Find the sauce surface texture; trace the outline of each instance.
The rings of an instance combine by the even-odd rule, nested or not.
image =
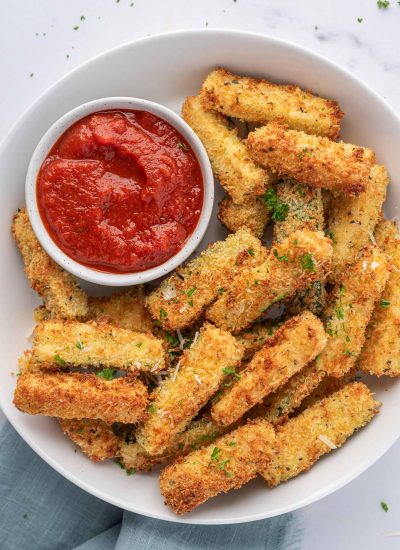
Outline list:
[[[94,113],[80,120],[67,129],[56,143],[43,163],[37,179],[37,195],[40,215],[52,239],[68,256],[80,263],[103,271],[120,272],[137,272],[159,265],[177,253],[196,227],[203,203],[203,181],[200,167],[194,153],[178,131],[157,116],[144,111],[114,110]]]

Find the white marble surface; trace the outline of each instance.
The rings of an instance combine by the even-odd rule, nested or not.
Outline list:
[[[400,85],[400,6],[396,0],[391,0],[389,9],[378,10],[375,0],[337,0],[328,3],[317,0],[162,0],[69,0],[65,2],[50,0],[0,0],[0,69],[1,79],[0,136],[5,136],[11,125],[39,94],[58,78],[85,60],[109,48],[145,35],[186,28],[234,28],[259,32],[291,40],[317,51],[349,69],[386,98],[396,110],[400,111],[399,89]],[[303,549],[336,550],[390,550],[400,548],[400,491],[399,480],[400,441],[381,460],[355,481],[333,495],[298,512],[297,519],[304,529]],[[388,503],[389,510],[386,514],[380,506],[381,499]],[[389,537],[384,535],[396,531],[399,536]]]

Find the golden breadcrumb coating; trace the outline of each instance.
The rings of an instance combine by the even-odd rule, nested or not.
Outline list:
[[[18,379],[14,395],[14,404],[22,412],[69,419],[80,419],[85,418],[100,419],[108,423],[118,422],[127,423],[135,423],[145,418],[147,413],[148,401],[147,389],[141,381],[131,377],[116,378],[112,380],[107,380],[94,374],[39,372],[23,372]]]
[[[275,435],[272,427],[266,420],[255,420],[219,438],[212,444],[178,459],[162,471],[160,477],[160,488],[166,504],[178,515],[189,512],[199,505],[220,493],[239,488],[256,476],[258,471],[267,469],[271,459]]]
[[[277,429],[275,451],[271,463],[264,469],[258,471],[263,475],[269,486],[273,487],[307,470],[322,456],[331,451],[333,447],[340,447],[354,432],[367,424],[375,415],[380,404],[374,400],[370,390],[362,383],[353,383],[347,385],[339,391],[316,403],[299,415]]]
[[[395,222],[383,221],[378,225],[375,235],[378,244],[388,256],[392,271],[381,297],[376,304],[371,321],[367,329],[365,344],[359,359],[359,367],[364,371],[379,376],[385,375],[395,377],[400,377],[400,238]]]
[[[389,181],[387,171],[383,166],[376,165],[371,169],[366,190],[355,197],[350,197],[342,194],[332,197],[329,216],[327,233],[333,241],[333,257],[332,272],[329,277],[332,282],[336,282],[345,268],[353,263],[360,250],[370,243],[370,236],[379,220],[381,209],[386,197],[386,189]]]
[[[198,97],[187,97],[182,108],[183,119],[191,126],[202,142],[208,154],[214,174],[235,203],[239,204],[264,193],[269,180],[267,172],[262,168],[256,165],[250,157],[245,144],[237,135],[237,131],[226,118],[219,114],[205,111]]]
[[[323,280],[330,268],[332,252],[332,245],[330,239],[326,238],[322,232],[305,230],[297,231],[282,242],[272,247],[266,261],[258,267],[248,268],[233,279],[228,288],[206,312],[206,317],[221,328],[235,332],[243,330],[264,313],[272,304],[291,297],[299,290],[306,288],[316,280]]]
[[[89,313],[87,319],[95,321],[108,323],[126,329],[138,332],[145,332],[150,333],[153,329],[153,322],[145,306],[145,294],[143,286],[139,285],[123,293],[116,293],[109,297],[89,297],[88,301],[89,305]]]
[[[151,456],[147,454],[143,448],[137,443],[129,443],[123,442],[120,447],[118,454],[121,462],[127,470],[132,469],[136,471],[149,471],[156,464],[169,462],[178,456],[182,456],[209,444],[227,430],[217,425],[208,418],[201,418],[198,420],[192,421],[184,432],[176,435],[170,445],[162,455]]]
[[[219,400],[214,403],[211,410],[211,417],[216,424],[226,426],[231,424],[240,418],[252,407],[282,386],[294,375],[302,369],[320,353],[326,344],[327,338],[321,321],[310,312],[306,311],[300,315],[289,320],[277,330],[275,334],[254,356],[245,369],[235,376],[232,384],[224,390]]]
[[[247,146],[254,161],[280,175],[286,175],[296,180],[300,183],[315,187],[338,191],[353,195],[358,194],[366,189],[370,170],[375,162],[375,154],[369,149],[355,145],[342,142],[335,142],[323,137],[305,134],[304,132],[288,129],[284,126],[277,123],[271,123],[250,133],[247,139]]]
[[[227,377],[229,369],[233,369],[239,365],[244,353],[243,346],[231,335],[207,323],[200,331],[197,339],[189,349],[185,351],[177,366],[172,372],[169,378],[160,385],[151,396],[152,401],[149,417],[136,433],[136,438],[148,454],[154,455],[163,453],[171,444],[177,434],[183,431],[198,412],[217,391],[221,384]]]
[[[26,209],[22,209],[14,217],[12,227],[12,234],[17,244],[22,256],[26,273],[30,286],[42,297],[46,307],[51,313],[52,317],[71,319],[80,318],[86,316],[88,311],[87,297],[80,288],[75,278],[60,267],[48,256],[39,243],[31,226]]]
[[[303,401],[319,384],[324,378],[324,374],[316,368],[315,362],[312,362],[290,378],[287,383],[265,398],[261,404],[255,406],[250,412],[252,417],[259,416],[264,418],[274,424],[281,423],[287,419],[288,415],[292,413]]]
[[[282,182],[278,183],[276,187],[276,193],[277,199],[284,209],[282,219],[276,220],[274,226],[274,241],[281,242],[297,230],[307,229],[315,231],[319,231],[324,229],[324,216],[321,190],[307,186],[300,185],[295,181],[285,177]],[[306,309],[317,315],[321,314],[325,304],[326,293],[324,284],[319,281],[315,281],[310,287],[298,292],[286,306],[286,310],[294,316]]]
[[[250,122],[265,123],[272,121],[277,121],[288,124],[292,128],[305,131],[310,134],[324,135],[333,139],[338,137],[340,129],[340,122],[344,114],[336,101],[322,98],[293,85],[287,85],[275,84],[266,80],[238,76],[220,68],[210,72],[203,84],[201,92],[201,98],[205,108],[221,112],[226,115]]]
[[[167,330],[181,329],[191,325],[201,314],[205,307],[218,297],[223,292],[232,278],[249,267],[256,267],[264,261],[267,255],[267,251],[258,239],[243,228],[234,234],[230,235],[223,241],[219,241],[209,246],[202,253],[162,282],[159,287],[150,294],[147,299],[147,306],[152,316]]]
[[[325,375],[319,371],[316,370],[316,366],[314,363],[314,372],[324,375],[318,384],[301,402],[300,406],[296,406],[295,413],[296,415],[302,412],[306,409],[322,399],[337,391],[356,379],[357,368],[353,367],[346,374],[339,378]]]
[[[267,319],[263,321],[255,323],[248,329],[236,335],[236,339],[244,346],[245,352],[244,360],[250,359],[254,354],[256,352],[263,347],[267,340],[271,339],[277,330],[282,324],[282,322],[276,319]]]
[[[326,329],[329,336],[327,345],[317,359],[317,365],[320,370],[332,376],[341,377],[355,365],[365,340],[365,332],[371,318],[375,303],[379,300],[390,274],[390,267],[385,254],[376,247],[371,246],[365,248],[357,261],[348,269],[344,273],[333,294],[332,304],[329,308],[329,316],[326,322]]]
[[[133,372],[142,371],[158,372],[165,368],[165,355],[162,341],[151,334],[140,333],[107,324],[99,324],[92,321],[85,323],[74,321],[47,320],[37,325],[34,332],[33,359],[40,363],[57,363],[62,366],[67,365],[78,366],[111,367],[128,370]]]
[[[228,197],[219,202],[219,207],[218,218],[223,225],[231,232],[235,232],[242,228],[246,229],[256,237],[260,239],[262,238],[265,226],[268,222],[268,212],[262,200],[254,198],[249,200],[242,204],[236,204]]]
[[[117,456],[120,443],[120,439],[113,431],[110,425],[101,420],[89,419],[58,419],[62,430],[80,449],[89,459],[95,462],[102,461]]]

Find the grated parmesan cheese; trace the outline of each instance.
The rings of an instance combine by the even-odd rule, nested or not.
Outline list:
[[[181,360],[179,360],[171,377],[171,381],[174,382],[175,382],[177,375],[178,374],[181,362]]]
[[[363,271],[365,271],[367,267],[367,265],[368,265],[366,261],[363,261],[362,263],[362,267]]]
[[[184,306],[180,308],[179,313],[181,313],[181,314],[185,312],[187,310],[188,306],[188,304],[185,304]]]
[[[196,331],[195,335],[194,336],[193,341],[191,345],[192,348],[195,344],[196,344],[199,337],[199,331]]]
[[[163,298],[167,301],[171,299],[176,297],[176,288],[171,285],[166,285],[165,288],[163,288],[161,292],[163,296]]]
[[[33,336],[35,328],[35,324],[26,335],[26,339],[30,342],[33,342]]]
[[[180,330],[181,329],[177,329],[177,334],[180,344],[180,349],[183,350],[184,348],[185,339],[184,339]]]
[[[321,435],[318,436],[319,439],[328,446],[331,450],[337,449],[337,446],[327,437],[321,434]]]
[[[371,230],[368,230],[368,233],[371,241],[374,246],[378,246],[374,236]]]
[[[199,385],[202,385],[202,382],[199,376],[200,375],[194,374],[194,377],[196,381]]]
[[[373,261],[372,263],[371,261],[371,268],[374,272],[376,268],[379,267],[380,264],[377,262]]]

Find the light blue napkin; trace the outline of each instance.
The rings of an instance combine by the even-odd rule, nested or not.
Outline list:
[[[192,550],[300,550],[303,531],[298,514],[287,514],[273,519],[244,524],[220,526],[198,526],[154,520],[121,510],[86,493],[65,479],[51,468],[29,448],[10,425],[6,424],[0,435],[0,550]]]

